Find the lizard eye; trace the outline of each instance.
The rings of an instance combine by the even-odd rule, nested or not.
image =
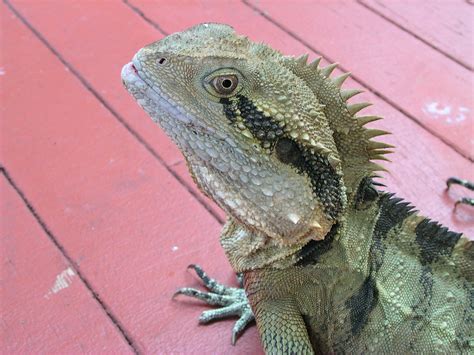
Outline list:
[[[238,77],[235,75],[222,75],[224,76],[219,76],[213,79],[212,81],[212,85],[218,94],[227,96],[233,93],[237,87],[238,85]]]
[[[202,83],[206,91],[211,95],[218,99],[227,98],[234,96],[240,92],[243,88],[245,77],[239,72],[233,68],[222,68],[213,72],[202,79]]]

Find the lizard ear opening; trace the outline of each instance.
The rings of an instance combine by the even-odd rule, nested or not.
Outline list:
[[[281,138],[276,142],[275,146],[275,150],[278,160],[285,164],[289,164],[296,165],[298,161],[302,158],[302,153],[296,142],[290,139],[286,138]]]

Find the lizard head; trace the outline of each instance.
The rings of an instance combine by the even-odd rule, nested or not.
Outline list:
[[[337,220],[345,204],[344,186],[338,153],[322,106],[305,82],[284,65],[287,57],[265,45],[255,43],[242,36],[237,35],[230,26],[218,24],[202,24],[172,35],[142,48],[122,70],[122,79],[128,90],[154,121],[158,123],[179,147],[186,159],[192,175],[202,190],[234,218],[254,230],[285,243],[308,237],[316,239],[322,238]]]

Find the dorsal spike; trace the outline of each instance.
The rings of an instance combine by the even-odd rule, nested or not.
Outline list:
[[[370,162],[369,165],[370,170],[373,171],[383,171],[388,172],[388,170],[382,166],[376,163],[372,162]]]
[[[341,92],[341,96],[344,101],[346,101],[350,99],[350,98],[363,92],[363,90],[357,89],[348,89],[346,90],[342,90]]]
[[[320,63],[322,59],[322,57],[318,57],[320,58],[317,58],[312,62],[309,64],[307,65],[313,70],[317,70]]]
[[[379,149],[377,150],[370,150],[369,154],[371,155],[375,155],[392,154],[393,152],[394,151],[383,149]]]
[[[358,116],[357,119],[358,121],[362,126],[368,123],[380,120],[383,117],[377,116]]]
[[[340,88],[344,82],[351,74],[350,72],[347,72],[333,79],[333,84]]]
[[[351,114],[352,115],[354,115],[361,110],[367,107],[373,105],[370,103],[365,102],[361,103],[357,103],[350,105],[347,106],[347,108]]]
[[[383,130],[375,129],[368,129],[366,132],[366,137],[371,138],[383,135],[387,135],[392,133]]]
[[[370,158],[372,160],[381,160],[389,162],[391,162],[391,160],[387,158],[382,154],[383,155],[371,155]]]
[[[321,74],[326,77],[329,77],[330,75],[338,65],[338,63],[334,63],[327,66],[326,67],[321,69]]]
[[[393,150],[381,149],[377,150],[371,150],[370,152],[371,156],[372,154],[377,155],[392,154],[393,152]]]
[[[378,149],[395,148],[393,145],[382,142],[374,141],[369,141],[368,144],[368,149],[373,150]]]
[[[296,58],[295,59],[295,60],[299,66],[300,64],[301,66],[306,65],[308,58],[308,54],[304,54],[300,56]]]

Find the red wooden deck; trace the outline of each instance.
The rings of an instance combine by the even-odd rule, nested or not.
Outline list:
[[[0,291],[1,310],[0,349],[2,353],[247,353],[261,353],[256,327],[247,331],[233,348],[230,344],[232,320],[199,327],[197,317],[205,307],[194,301],[170,299],[176,287],[200,284],[185,268],[190,263],[197,263],[223,282],[234,283],[234,277],[217,240],[224,214],[197,191],[188,175],[179,152],[128,95],[120,81],[120,69],[139,48],[170,33],[200,22],[226,22],[255,40],[264,41],[286,53],[322,55],[354,74],[346,87],[362,87],[367,92],[361,96],[375,104],[367,110],[387,117],[375,125],[395,133],[385,140],[397,146],[386,182],[388,189],[414,203],[421,212],[458,231],[474,236],[474,214],[471,208],[461,207],[453,214],[453,202],[466,192],[458,188],[447,194],[444,190],[446,178],[453,175],[473,179],[474,135],[473,117],[474,105],[473,4],[460,0],[414,1],[408,2],[373,0],[347,1],[145,1],[31,1],[9,0],[0,5],[2,37],[0,47],[1,170]]]

